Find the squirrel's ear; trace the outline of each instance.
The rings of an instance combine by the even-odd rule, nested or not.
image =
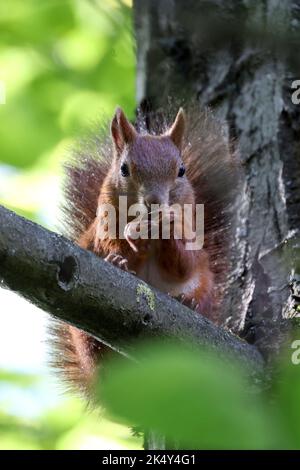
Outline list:
[[[171,127],[167,132],[166,135],[170,137],[170,138],[176,146],[180,149],[181,149],[184,134],[186,122],[185,112],[184,112],[183,108],[180,108],[178,112],[174,122]]]
[[[117,108],[114,116],[111,123],[111,134],[115,148],[119,155],[124,149],[125,145],[131,143],[136,137],[137,132],[128,120],[125,115],[121,108]]]

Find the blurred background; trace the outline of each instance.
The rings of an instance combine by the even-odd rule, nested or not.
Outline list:
[[[134,115],[135,55],[132,25],[132,0],[12,0],[0,4],[0,203],[22,215],[59,232],[59,203],[61,199],[62,165],[75,138],[104,116],[111,116],[117,104],[122,106],[130,118]],[[47,354],[46,333],[47,315],[9,291],[0,288],[1,325],[0,339],[0,449],[106,449],[141,448],[141,439],[132,436],[130,429],[110,421],[101,413],[87,413],[80,401],[64,393],[47,366]]]

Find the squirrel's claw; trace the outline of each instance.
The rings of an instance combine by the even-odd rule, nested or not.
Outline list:
[[[114,253],[111,253],[105,257],[104,260],[104,261],[109,262],[115,266],[123,270],[132,274],[136,274],[136,272],[131,270],[129,270],[128,264],[128,260],[122,256]]]
[[[193,310],[195,310],[197,309],[199,304],[197,302],[195,298],[190,298],[188,297],[184,294],[180,294],[180,295],[175,297],[176,301],[177,300],[184,305]]]
[[[130,246],[133,250],[133,251],[138,252],[138,249],[131,236],[131,227],[130,223],[128,223],[125,228],[124,233],[125,238],[127,242],[128,242]]]

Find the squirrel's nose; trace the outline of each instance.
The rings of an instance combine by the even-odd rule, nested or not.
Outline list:
[[[145,196],[144,200],[145,204],[149,210],[151,207],[151,205],[157,204],[161,204],[161,198],[158,196],[160,195],[153,194],[146,196]]]

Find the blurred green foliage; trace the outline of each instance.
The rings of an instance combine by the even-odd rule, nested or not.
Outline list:
[[[25,0],[12,0],[0,3],[0,80],[5,86],[7,103],[0,105],[0,202],[17,211],[51,226],[56,218],[45,215],[49,206],[49,198],[58,202],[58,178],[61,173],[61,162],[74,138],[80,134],[82,129],[89,127],[90,123],[104,115],[111,115],[117,104],[123,107],[129,115],[133,116],[135,64],[130,1],[126,0]],[[10,166],[4,173],[1,163]]]
[[[111,361],[108,366],[109,372],[104,380],[99,378],[97,394],[110,412],[112,416],[127,425],[140,425],[145,429],[152,429],[168,437],[171,442],[176,442],[180,449],[300,449],[299,415],[300,378],[299,367],[291,362],[291,349],[280,365],[275,368],[274,383],[253,385],[253,380],[246,377],[241,366],[230,358],[221,358],[206,351],[197,351],[163,343],[152,344],[141,347],[138,353],[139,362],[125,362],[119,359]]]
[[[7,449],[113,449],[141,449],[141,439],[134,437],[128,428],[105,418],[104,412],[88,410],[79,399],[65,397],[59,404],[53,407],[45,407],[38,415],[27,416],[25,409],[23,414],[12,411],[13,407],[9,401],[0,400],[0,450]],[[0,382],[2,386],[8,386],[32,394],[42,381],[40,377],[21,373],[0,371]]]

